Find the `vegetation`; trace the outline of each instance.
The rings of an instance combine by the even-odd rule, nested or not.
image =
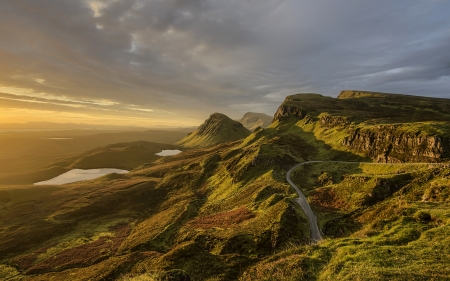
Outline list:
[[[214,113],[196,130],[180,140],[177,144],[182,145],[188,147],[204,147],[216,145],[220,143],[238,140],[242,139],[248,136],[251,133],[239,122],[231,119],[225,115],[218,113]]]
[[[417,109],[415,119],[418,123],[405,123],[409,106],[435,104],[432,99],[395,96],[390,100],[377,93],[370,94],[350,93],[335,99],[313,94],[290,96],[278,111],[273,124],[265,129],[259,128],[238,138],[226,139],[218,128],[234,128],[233,121],[217,115],[207,122],[189,140],[196,149],[187,149],[180,154],[155,160],[148,155],[149,162],[131,161],[132,165],[139,165],[128,174],[107,176],[94,180],[58,186],[0,185],[0,278],[10,280],[312,280],[448,280],[450,255],[450,167],[445,158],[424,158],[436,163],[371,163],[377,158],[353,145],[346,145],[344,140],[358,128],[373,133],[377,127],[395,121],[395,129],[418,137],[435,135],[445,140],[446,113],[437,113],[436,108],[446,108],[445,100],[440,102],[438,107],[427,110]],[[293,200],[298,196],[285,180],[286,171],[296,164],[308,160],[354,161],[363,163],[316,163],[302,166],[294,172],[292,179],[302,189],[316,214],[325,239],[314,245],[310,244],[308,223],[300,207]],[[108,146],[89,152],[69,163],[99,164],[96,154],[108,159],[135,157],[143,150],[137,143]],[[390,110],[390,121],[379,113],[379,107],[393,108],[398,105],[398,110]],[[398,159],[406,159],[409,150],[395,152]],[[436,131],[421,129],[425,124],[434,124]],[[417,149],[419,154],[430,151]],[[200,131],[207,133],[200,138]]]

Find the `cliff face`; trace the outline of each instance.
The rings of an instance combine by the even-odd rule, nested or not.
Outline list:
[[[333,116],[325,115],[320,118],[320,122],[321,126],[330,128],[331,127],[345,126],[350,124],[350,122],[347,117],[339,116]]]
[[[304,120],[296,126],[302,126],[305,131],[313,133],[318,142],[322,141],[334,149],[341,150],[345,147],[355,152],[361,153],[379,162],[435,162],[450,159],[450,99],[444,99],[405,95],[362,91],[347,90],[341,92],[338,98],[333,98],[311,93],[288,96],[275,113],[273,122],[288,123],[296,124],[300,120]],[[314,126],[303,127],[309,124]]]
[[[360,129],[352,130],[349,136],[343,139],[342,144],[358,152],[363,152],[369,157],[374,159],[378,162],[435,162],[450,158],[450,137],[444,137],[416,134],[399,131],[396,126],[381,126],[371,129]]]
[[[273,122],[278,121],[283,121],[287,119],[291,116],[294,116],[299,119],[303,119],[306,115],[306,111],[294,106],[280,106],[274,116]]]

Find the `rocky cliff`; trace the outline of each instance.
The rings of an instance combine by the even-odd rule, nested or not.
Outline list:
[[[303,130],[313,130],[315,137],[338,150],[340,145],[359,154],[362,153],[378,162],[435,162],[450,158],[450,100],[406,95],[347,90],[342,92],[337,99],[316,94],[300,94],[288,96],[275,114],[273,122],[290,123],[303,120],[299,126],[314,124]]]
[[[398,126],[391,125],[379,126],[369,129],[356,129],[351,131],[349,136],[342,139],[342,144],[356,151],[365,153],[368,156],[378,162],[435,162],[450,158],[450,137],[426,135],[416,133],[404,132],[399,130]]]

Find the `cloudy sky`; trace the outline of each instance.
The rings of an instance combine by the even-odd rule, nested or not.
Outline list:
[[[173,0],[15,0],[0,2],[0,123],[40,121],[133,125],[199,125],[211,112],[222,112],[236,119],[246,111],[263,112],[272,115],[287,95],[303,92],[314,92],[336,97],[342,89],[356,89],[450,98],[450,0]]]

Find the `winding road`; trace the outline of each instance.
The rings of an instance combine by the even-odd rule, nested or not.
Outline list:
[[[301,206],[305,213],[309,222],[310,226],[310,234],[312,243],[316,243],[323,239],[322,235],[317,223],[317,219],[310,206],[306,198],[297,185],[295,185],[291,179],[291,173],[299,167],[307,164],[325,162],[329,161],[308,161],[299,164],[291,168],[286,174],[286,178],[290,185],[295,189],[299,196],[295,201],[299,205]]]
[[[417,164],[442,165],[445,163],[382,163],[360,162],[338,161],[307,161],[296,165],[289,170],[286,175],[286,178],[289,183],[296,191],[299,196],[294,202],[301,206],[305,213],[309,222],[310,226],[310,231],[311,243],[314,244],[323,239],[323,237],[317,223],[317,217],[313,212],[306,198],[297,185],[295,185],[291,179],[291,173],[296,169],[301,166],[313,163],[341,163],[364,164],[382,165],[391,164],[398,164],[402,165]]]

